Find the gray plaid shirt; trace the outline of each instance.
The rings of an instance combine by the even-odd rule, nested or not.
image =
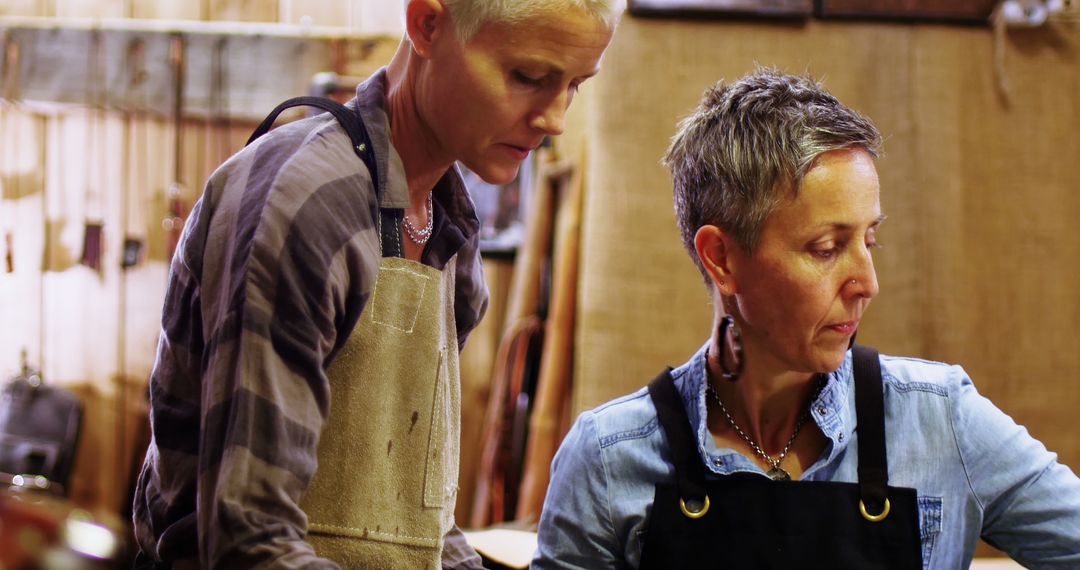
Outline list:
[[[196,557],[211,567],[336,568],[333,563],[317,558],[305,539],[307,520],[297,502],[315,473],[317,442],[329,409],[328,366],[353,329],[374,287],[381,253],[376,223],[379,207],[407,207],[408,190],[401,161],[391,146],[385,98],[385,69],[361,85],[350,107],[358,107],[376,151],[383,198],[378,205],[367,168],[352,150],[345,132],[328,113],[281,126],[232,157],[214,173],[190,215],[171,266],[156,362],[150,380],[152,439],[138,483],[132,520],[143,557],[170,560]],[[459,343],[463,343],[486,309],[487,299],[478,249],[479,223],[459,173],[453,167],[435,186],[435,230],[421,261],[440,270],[457,254],[455,310]],[[479,560],[456,528],[445,538],[444,567],[479,567]]]

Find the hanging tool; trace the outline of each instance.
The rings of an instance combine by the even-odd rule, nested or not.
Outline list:
[[[187,212],[187,208],[183,200],[184,194],[182,161],[183,105],[185,70],[185,48],[184,37],[180,34],[174,34],[171,40],[170,49],[170,57],[174,73],[174,92],[172,114],[174,141],[173,179],[167,191],[168,209],[166,218],[162,221],[162,227],[167,233],[167,256],[171,260],[178,244]]]
[[[128,43],[126,67],[130,75],[125,98],[127,110],[126,114],[128,129],[128,151],[124,153],[125,163],[132,152],[139,153],[135,165],[134,182],[132,184],[130,168],[125,164],[124,172],[127,177],[126,196],[121,205],[121,222],[125,230],[125,236],[122,250],[121,267],[126,270],[140,264],[145,244],[144,235],[146,229],[142,219],[145,207],[142,197],[149,187],[145,175],[147,168],[146,155],[149,142],[145,136],[139,137],[139,126],[145,131],[145,123],[137,109],[145,109],[147,104],[145,81],[148,75],[145,66],[145,45],[142,38],[136,36]],[[131,204],[133,187],[136,200],[135,208]]]
[[[2,106],[6,107],[14,101],[18,86],[20,67],[19,46],[9,32],[5,31],[1,45],[3,46],[3,72],[2,76],[4,89],[2,95],[4,102]],[[12,229],[8,227],[4,232],[5,255],[5,269],[7,273],[14,273],[14,237]],[[18,184],[18,176],[13,173],[15,160],[9,160],[9,153],[14,154],[17,150],[13,144],[10,151],[4,153],[4,172],[10,176],[9,180],[12,185]],[[11,190],[10,196],[19,196],[18,190],[5,188],[0,184],[0,189],[5,190],[4,194],[0,194],[0,198],[7,195],[7,190]],[[1,126],[7,123],[9,112],[5,107],[3,111]],[[0,133],[9,132],[4,127],[0,126]]]
[[[99,28],[91,31],[88,59],[86,88],[87,102],[89,107],[86,150],[96,149],[99,154],[107,147],[104,122],[105,92],[105,65],[103,43],[103,33]],[[100,193],[105,189],[103,161],[99,155],[87,161],[87,178],[83,248],[80,263],[101,274],[102,266],[104,224]]]

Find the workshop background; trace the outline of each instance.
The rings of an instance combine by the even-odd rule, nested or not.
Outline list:
[[[493,297],[491,309],[463,354],[462,468],[458,523],[474,529],[509,522],[526,527],[538,517],[551,456],[572,418],[589,407],[642,386],[664,366],[682,363],[708,336],[712,311],[699,275],[682,248],[674,221],[669,178],[659,161],[679,119],[692,111],[705,87],[764,65],[819,77],[838,98],[870,117],[887,138],[878,164],[886,222],[875,261],[882,290],[860,329],[859,340],[886,352],[963,364],[980,390],[1076,469],[1080,467],[1080,432],[1072,422],[1080,405],[1080,140],[1080,8],[1075,0],[943,1],[798,0],[701,2],[632,1],[596,78],[585,84],[570,113],[568,132],[535,158],[521,180],[494,202],[485,266]],[[389,61],[401,36],[400,2],[288,0],[2,0],[0,15],[0,380],[39,371],[44,384],[75,393],[84,411],[66,500],[120,526],[130,511],[132,483],[147,442],[147,383],[154,358],[168,263],[179,230],[210,171],[243,145],[256,123],[281,99],[314,92],[346,99],[358,81]]]

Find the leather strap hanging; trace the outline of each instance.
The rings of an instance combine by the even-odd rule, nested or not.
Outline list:
[[[98,156],[89,156],[87,162],[83,246],[80,263],[98,272],[102,270],[103,240],[103,232],[104,226],[101,194],[104,190],[105,170],[102,157]],[[89,112],[87,130],[87,150],[95,149],[102,154],[107,147],[104,121],[105,105],[104,97],[105,71],[103,32],[99,29],[91,30],[87,70],[86,93]]]
[[[210,100],[208,116],[208,133],[210,138],[208,146],[208,153],[214,165],[220,164],[226,160],[231,153],[229,146],[229,133],[230,127],[227,85],[228,81],[227,50],[228,38],[224,36],[215,41],[211,63],[210,90]]]
[[[185,50],[185,40],[181,34],[176,34],[171,38],[170,49],[170,60],[174,74],[173,85],[174,89],[172,105],[173,140],[173,178],[165,194],[168,202],[167,214],[161,225],[167,234],[166,245],[167,258],[171,260],[178,244],[187,213],[187,207],[184,202],[183,169],[183,126],[184,84],[186,69]]]
[[[146,179],[148,142],[145,131],[145,122],[139,110],[145,109],[147,104],[145,81],[147,74],[145,66],[145,46],[142,38],[136,37],[128,43],[126,67],[129,77],[125,99],[127,110],[126,115],[128,126],[128,149],[125,153],[126,198],[121,205],[121,216],[125,234],[122,252],[121,265],[122,269],[129,269],[138,265],[142,258],[145,242],[146,225],[145,218],[146,205],[143,197],[150,187]],[[137,156],[133,171],[129,167],[127,159],[134,152]]]
[[[14,100],[19,73],[19,45],[10,37],[9,32],[5,31],[2,39],[3,56],[0,60],[3,64],[2,84],[4,89],[0,96],[5,102],[0,112],[0,133],[8,133],[7,123],[9,123],[7,105]],[[14,273],[14,239],[12,227],[7,227],[4,231],[4,264],[6,273]],[[15,145],[6,145],[3,157],[4,162],[0,167],[0,171],[9,175],[8,182],[13,185],[18,183],[18,177],[12,174],[14,161],[9,158],[11,153],[15,152]],[[10,194],[18,196],[17,190],[13,190]],[[4,188],[5,196],[9,189]]]

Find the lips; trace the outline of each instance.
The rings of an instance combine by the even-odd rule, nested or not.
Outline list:
[[[525,160],[531,152],[537,148],[538,148],[540,143],[525,145],[520,145],[507,143],[503,143],[503,147],[507,148],[518,160]]]
[[[843,335],[850,335],[854,333],[859,323],[859,320],[853,320],[829,325],[826,327]]]

